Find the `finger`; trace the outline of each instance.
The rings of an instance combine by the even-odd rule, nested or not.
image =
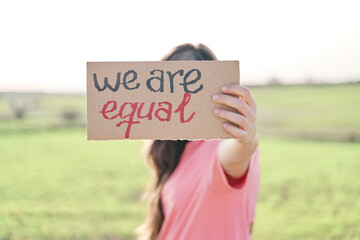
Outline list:
[[[230,96],[226,94],[217,94],[213,96],[213,100],[218,103],[220,103],[233,108],[239,112],[241,114],[247,118],[251,121],[255,121],[256,119],[256,115],[254,111],[245,103],[245,101],[237,97]]]
[[[244,99],[247,104],[255,111],[256,111],[257,106],[255,101],[249,89],[245,87],[238,85],[225,85],[222,89],[223,92],[229,94],[233,94],[239,96]]]
[[[251,125],[247,119],[243,116],[237,113],[232,112],[222,109],[218,108],[214,110],[214,114],[219,117],[233,123],[237,125],[244,130],[248,132],[252,129]]]
[[[241,141],[245,141],[247,137],[247,135],[246,131],[243,130],[231,125],[232,124],[226,123],[224,123],[223,126],[224,129],[237,139],[239,139]]]

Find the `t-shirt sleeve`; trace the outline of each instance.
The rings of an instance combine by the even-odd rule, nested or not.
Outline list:
[[[258,177],[258,166],[259,150],[257,149],[251,157],[248,167],[244,175],[239,179],[233,178],[226,173],[217,155],[218,151],[218,143],[212,152],[210,159],[210,165],[208,177],[209,183],[214,189],[221,191],[227,191],[240,190],[244,188],[248,183],[250,177]]]

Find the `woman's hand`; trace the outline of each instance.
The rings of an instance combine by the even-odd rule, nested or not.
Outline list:
[[[232,108],[236,112],[218,108],[214,109],[214,114],[219,117],[228,121],[223,124],[224,129],[232,135],[236,140],[226,139],[228,140],[223,140],[219,146],[219,158],[225,170],[233,177],[241,177],[246,171],[251,157],[258,145],[258,136],[256,122],[256,116],[257,118],[256,110],[257,106],[252,96],[250,91],[246,88],[239,85],[227,85],[222,88],[223,94],[217,94],[213,96],[213,100],[216,102]]]
[[[222,88],[222,91],[226,94],[220,94],[214,95],[213,100],[218,103],[225,105],[232,108],[236,110],[237,112],[228,111],[217,107],[214,111],[215,115],[228,121],[233,124],[225,123],[223,125],[224,129],[236,138],[239,143],[249,144],[254,143],[252,144],[257,145],[258,137],[257,139],[256,116],[256,110],[257,106],[252,96],[250,91],[246,88],[239,85],[227,85]]]

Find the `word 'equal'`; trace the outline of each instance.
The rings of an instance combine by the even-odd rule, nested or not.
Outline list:
[[[125,138],[129,138],[132,125],[135,124],[141,124],[140,119],[144,119],[153,120],[153,115],[160,121],[170,121],[172,116],[172,103],[165,101],[156,103],[154,102],[150,103],[149,111],[145,114],[142,113],[142,110],[145,104],[144,102],[124,102],[117,111],[118,105],[116,101],[109,101],[104,104],[102,109],[100,112],[105,120],[106,119],[111,120],[116,118],[120,118],[120,122],[115,125],[119,127],[123,124],[127,124],[127,126],[125,134]],[[174,113],[179,113],[180,123],[184,123],[189,122],[194,118],[195,112],[194,112],[185,120],[185,106],[189,103],[191,98],[191,94],[185,91],[182,101],[174,111]],[[130,111],[125,110],[128,106],[130,107]],[[157,104],[157,110],[154,113],[154,109]]]

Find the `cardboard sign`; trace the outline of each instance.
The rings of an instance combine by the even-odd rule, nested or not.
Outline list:
[[[221,87],[227,84],[239,84],[239,61],[160,61],[156,62],[87,62],[87,128],[88,140],[140,139],[211,139],[232,138],[232,136],[223,129],[222,125],[225,121],[215,116],[213,110],[217,107],[225,108],[224,106],[213,102],[212,96],[217,93],[221,93]]]

